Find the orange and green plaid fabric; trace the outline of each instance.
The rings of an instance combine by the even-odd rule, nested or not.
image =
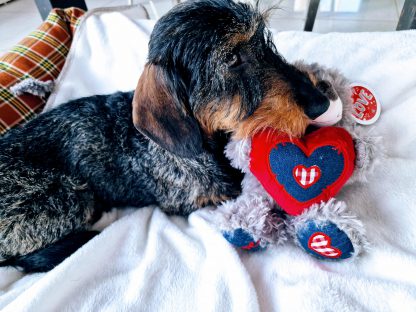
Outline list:
[[[39,28],[30,34],[11,49],[4,55],[0,56],[0,136],[13,127],[27,121],[35,116],[43,107],[46,102],[46,99],[27,94],[19,96],[14,96],[10,91],[10,87],[27,78],[32,78],[44,81],[55,80],[58,76],[63,66],[71,44],[74,33],[80,21],[80,17],[84,14],[83,10],[76,8],[69,8],[67,9],[55,9],[51,11],[46,21],[43,22]]]

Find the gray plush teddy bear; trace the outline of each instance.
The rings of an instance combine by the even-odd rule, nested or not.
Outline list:
[[[345,202],[332,198],[328,201],[313,205],[297,216],[290,216],[284,213],[271,196],[253,174],[250,169],[251,138],[231,141],[226,147],[225,153],[234,167],[239,169],[245,174],[242,184],[242,193],[238,198],[224,202],[212,212],[219,227],[225,238],[234,245],[243,249],[254,251],[266,248],[269,245],[278,245],[288,240],[293,240],[308,253],[320,259],[328,259],[333,260],[350,258],[359,255],[368,245],[363,224],[354,213],[353,207],[349,208]],[[383,155],[379,137],[369,136],[369,129],[357,124],[352,116],[352,106],[350,82],[338,71],[315,64],[308,65],[302,62],[296,62],[295,66],[307,74],[316,85],[329,99],[331,104],[327,113],[312,122],[313,126],[319,127],[332,125],[344,128],[350,133],[354,141],[356,156],[354,173],[347,183],[352,183],[356,181],[365,181]]]

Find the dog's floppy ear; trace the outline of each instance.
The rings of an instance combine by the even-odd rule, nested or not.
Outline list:
[[[185,104],[179,100],[179,96],[169,89],[166,75],[159,65],[147,64],[140,78],[134,95],[133,104],[133,122],[136,128],[143,134],[165,149],[179,156],[189,158],[194,157],[202,152],[202,136],[196,119],[186,111]]]

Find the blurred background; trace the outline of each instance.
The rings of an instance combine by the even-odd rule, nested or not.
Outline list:
[[[395,30],[405,0],[320,0],[315,22],[313,26],[313,31],[322,33],[335,32],[391,31]],[[37,27],[43,21],[34,0],[0,0],[0,55]],[[275,10],[270,20],[270,26],[278,31],[287,30],[304,30],[310,0],[285,0],[281,1],[263,0],[261,6],[266,7],[278,4],[281,9]],[[85,0],[88,9],[126,5],[139,2],[144,3],[152,18],[157,18],[162,15],[173,6],[176,0],[133,1],[125,0]]]

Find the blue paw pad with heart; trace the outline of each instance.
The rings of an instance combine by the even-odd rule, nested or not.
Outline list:
[[[240,228],[236,229],[236,230],[228,232],[223,232],[223,235],[226,240],[233,245],[244,250],[251,251],[257,251],[265,249],[265,248],[260,246],[260,241],[255,241],[251,234],[244,230]]]
[[[306,252],[319,259],[334,260],[346,259],[351,257],[354,253],[354,249],[351,241],[345,232],[340,229],[332,222],[320,223],[316,223],[315,221],[309,220],[296,234],[300,244]]]

